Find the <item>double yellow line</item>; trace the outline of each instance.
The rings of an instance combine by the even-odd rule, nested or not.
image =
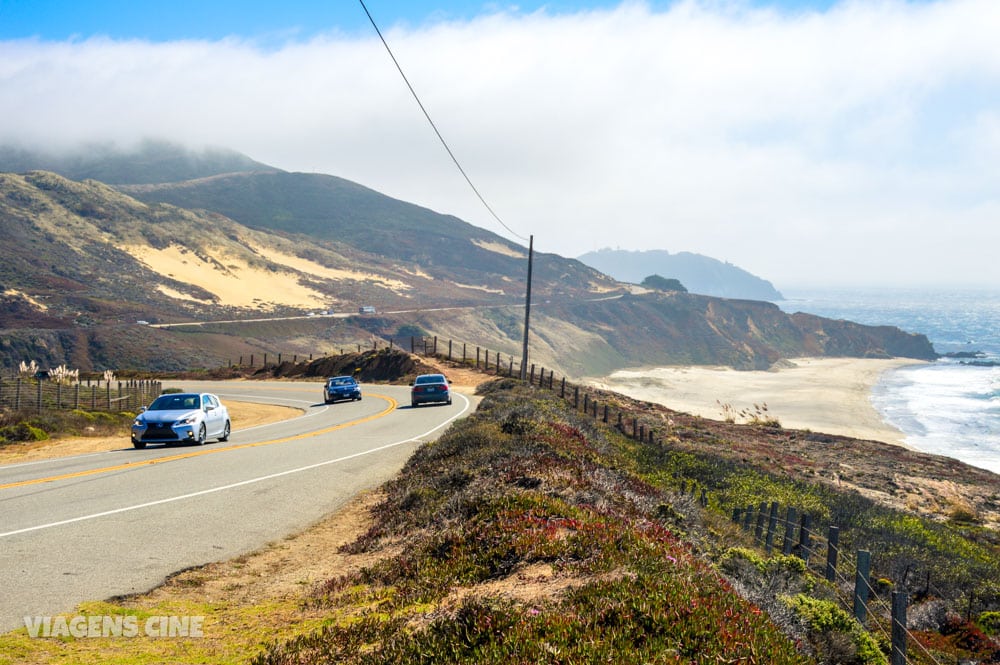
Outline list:
[[[396,400],[385,395],[366,393],[366,397],[372,397],[385,400],[388,404],[387,408],[375,414],[319,430],[278,439],[224,447],[200,448],[194,451],[175,455],[86,470],[54,476],[38,478],[0,485],[0,490],[64,480],[158,464],[212,454],[281,443],[309,438],[365,423],[385,416],[395,410],[398,405]]]

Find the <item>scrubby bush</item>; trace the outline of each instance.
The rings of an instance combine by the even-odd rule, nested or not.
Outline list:
[[[847,665],[884,665],[885,658],[875,639],[850,615],[834,602],[798,594],[783,599],[809,629],[809,640],[817,651],[817,655],[822,661]]]
[[[33,441],[41,441],[49,438],[48,434],[43,430],[25,422],[21,422],[16,424],[0,427],[0,443],[28,442]]]
[[[988,611],[983,613],[979,616],[978,623],[982,630],[988,634],[994,636],[1000,636],[1000,612],[994,611]]]

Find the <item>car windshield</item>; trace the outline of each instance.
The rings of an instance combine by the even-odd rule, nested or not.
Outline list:
[[[417,384],[423,384],[444,383],[446,382],[443,375],[427,375],[418,377],[415,382]]]
[[[161,395],[149,406],[148,410],[152,411],[167,410],[177,410],[194,409],[199,408],[200,402],[200,396],[196,394],[172,394],[168,395]]]
[[[344,386],[353,384],[354,380],[345,376],[344,378],[340,378],[330,379],[329,384],[332,386]]]

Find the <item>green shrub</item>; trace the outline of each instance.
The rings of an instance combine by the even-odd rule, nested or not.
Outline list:
[[[800,618],[808,629],[810,640],[820,653],[821,659],[831,662],[856,662],[862,665],[884,665],[885,658],[874,638],[849,614],[832,601],[821,600],[800,594],[792,597],[783,597],[782,601]],[[839,635],[850,639],[838,639]]]
[[[13,442],[26,442],[47,440],[49,437],[45,431],[26,422],[21,422],[16,424],[0,428],[0,442],[8,443]]]
[[[1000,612],[996,611],[988,611],[982,613],[978,619],[978,623],[981,629],[988,634],[996,636],[1000,635]]]

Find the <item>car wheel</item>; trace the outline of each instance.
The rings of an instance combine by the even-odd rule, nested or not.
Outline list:
[[[202,445],[206,442],[207,434],[205,425],[201,424],[195,441],[196,445]]]
[[[219,442],[226,442],[229,438],[231,432],[231,428],[230,421],[227,420],[222,434],[218,439]]]
[[[145,442],[134,439],[132,439],[132,443],[135,449],[143,449],[147,446]]]
[[[452,399],[449,397],[446,403],[447,405],[451,405],[452,403]]]
[[[415,408],[418,406],[418,402],[414,401],[411,401],[411,408]]]

